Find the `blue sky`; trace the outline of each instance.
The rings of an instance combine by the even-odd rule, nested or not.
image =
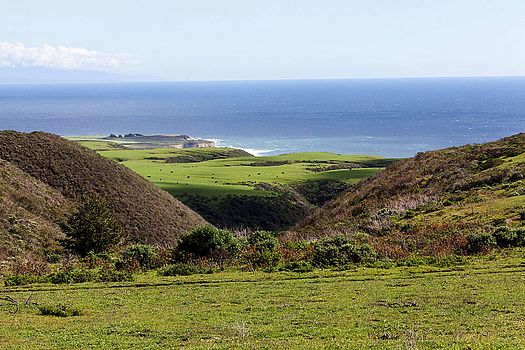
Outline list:
[[[23,66],[38,66],[62,69],[102,70],[151,76],[169,80],[279,79],[447,76],[525,75],[525,1],[519,0],[224,0],[96,0],[82,1],[60,0],[2,0],[0,6],[0,66],[12,68]]]

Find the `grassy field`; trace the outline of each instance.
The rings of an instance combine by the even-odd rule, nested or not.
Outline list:
[[[174,195],[178,195],[186,193],[206,195],[245,194],[268,195],[267,191],[254,189],[254,185],[261,182],[268,183],[293,184],[309,180],[335,179],[349,183],[354,183],[379,171],[385,162],[385,158],[360,155],[343,155],[321,152],[297,153],[277,156],[255,157],[237,157],[225,159],[220,159],[191,163],[166,163],[164,159],[182,155],[206,155],[229,150],[222,148],[180,149],[170,148],[165,148],[138,150],[119,149],[110,142],[100,141],[86,141],[80,143],[85,146],[96,150],[103,156],[118,161]],[[366,163],[366,167],[350,169],[338,169],[322,171],[314,171],[310,169],[350,163]]]
[[[124,147],[119,144],[114,142],[105,141],[101,140],[98,141],[92,140],[88,141],[77,141],[81,144],[91,149],[98,151],[102,151],[118,149],[122,148]]]
[[[377,349],[525,349],[525,250],[513,250],[485,257],[472,257],[465,265],[446,268],[424,266],[383,269],[359,268],[349,271],[318,270],[308,273],[223,272],[214,274],[183,277],[160,277],[152,273],[138,276],[136,282],[65,285],[33,285],[25,287],[0,287],[0,297],[9,296],[21,302],[20,311],[11,315],[12,305],[0,301],[0,348],[5,349],[164,349],[168,348],[215,349],[238,348],[246,349],[277,348],[318,349],[322,348]],[[54,305],[61,303],[82,311],[80,316],[70,317],[42,316],[36,309],[37,305]],[[24,302],[31,296],[31,300],[25,307]]]
[[[171,194],[211,223],[219,227],[260,229],[280,231],[290,227],[314,209],[330,200],[353,184],[378,172],[394,160],[375,156],[357,155],[346,155],[323,152],[310,152],[287,154],[275,156],[256,157],[240,149],[212,147],[196,148],[182,148],[168,147],[162,144],[148,145],[144,144],[131,147],[105,140],[73,138],[75,141],[98,152],[99,154],[122,164]]]

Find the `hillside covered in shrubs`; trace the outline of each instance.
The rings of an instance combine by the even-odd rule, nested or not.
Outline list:
[[[58,223],[66,218],[72,207],[72,203],[56,190],[30,176],[11,163],[0,159],[0,261],[24,252],[41,252],[46,249],[53,249],[59,239],[64,237]]]
[[[372,177],[361,182],[349,191],[342,194],[283,235],[284,240],[308,240],[344,234],[351,237],[357,235],[366,236],[368,241],[381,256],[396,258],[408,256],[415,253],[423,255],[447,255],[481,250],[499,243],[512,241],[518,245],[520,239],[500,238],[504,231],[510,236],[521,237],[525,222],[525,134],[519,134],[496,141],[483,144],[469,145],[421,153],[412,158],[393,163],[385,170]]]
[[[362,181],[331,201],[292,229],[283,233],[249,229],[229,231],[206,225],[206,221],[169,195],[130,170],[75,143],[50,134],[34,133],[0,132],[0,260],[33,252],[48,261],[61,260],[66,263],[70,253],[85,261],[97,255],[118,252],[123,255],[119,262],[111,261],[110,266],[126,270],[145,265],[161,269],[168,264],[182,264],[171,268],[167,274],[188,270],[207,271],[208,267],[240,266],[249,269],[308,269],[312,267],[334,267],[404,260],[419,256],[438,258],[484,253],[496,248],[525,246],[525,133],[486,144],[458,147],[422,153],[413,158],[395,162],[373,177]],[[252,213],[266,219],[272,217],[260,208]],[[154,259],[145,258],[153,249],[159,252]],[[143,244],[130,251],[125,250],[134,244]],[[319,195],[328,191],[320,185]],[[267,223],[279,224],[275,217]],[[319,197],[320,204],[327,198]]]
[[[22,133],[11,131],[1,131],[0,136],[0,199],[3,203],[0,209],[0,233],[3,245],[23,250],[46,240],[52,240],[61,235],[57,225],[70,215],[75,207],[86,198],[97,198],[103,201],[114,214],[121,229],[121,240],[140,243],[159,244],[175,244],[181,234],[191,229],[206,224],[204,219],[166,192],[161,190],[127,168],[100,156],[95,152],[58,136],[42,132]]]

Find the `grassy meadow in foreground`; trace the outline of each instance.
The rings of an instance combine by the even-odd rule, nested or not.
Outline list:
[[[288,348],[317,349],[321,348],[378,349],[525,349],[525,250],[507,250],[488,257],[470,258],[466,265],[444,268],[426,266],[383,269],[363,268],[347,271],[316,270],[308,273],[223,272],[210,275],[196,275],[185,277],[160,277],[153,273],[140,275],[135,282],[119,283],[89,283],[73,285],[39,285],[0,288],[0,294],[20,301],[22,306],[16,314],[9,313],[14,308],[3,300],[0,307],[0,342],[2,349],[76,349],[80,347],[93,349],[238,348]],[[36,309],[40,305],[56,305],[61,303],[79,311],[81,316],[61,317],[40,315]]]

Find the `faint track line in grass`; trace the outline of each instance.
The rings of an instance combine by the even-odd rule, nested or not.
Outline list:
[[[503,274],[521,272],[525,274],[525,268],[517,264],[518,268],[503,267],[503,270],[496,270],[492,269],[488,271],[484,268],[476,268],[469,270],[457,270],[421,271],[416,272],[411,275],[383,274],[376,274],[361,278],[347,278],[343,275],[319,276],[302,276],[271,279],[241,279],[237,280],[231,279],[227,280],[197,281],[172,281],[152,283],[138,283],[109,285],[103,284],[87,285],[67,285],[54,287],[30,288],[0,289],[0,293],[14,293],[37,292],[71,290],[87,290],[91,289],[96,290],[130,288],[141,288],[192,285],[215,285],[235,283],[276,283],[290,281],[305,280],[318,281],[324,283],[329,283],[329,280],[341,280],[351,282],[386,281],[389,280],[403,280],[420,279],[432,274],[437,277],[446,277],[463,274],[474,275]]]

